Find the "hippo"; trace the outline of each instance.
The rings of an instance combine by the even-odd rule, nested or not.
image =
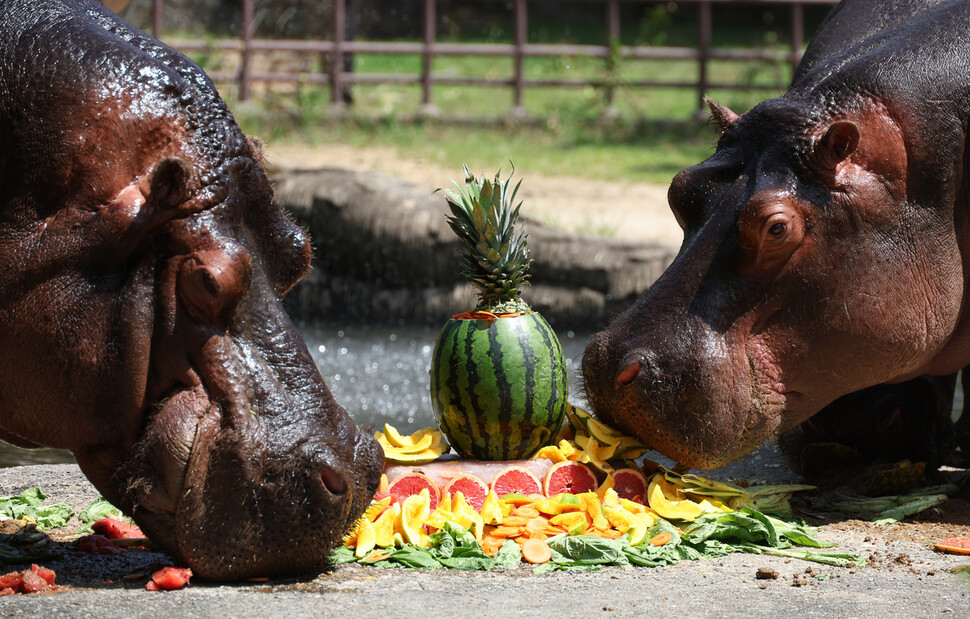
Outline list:
[[[384,455],[374,438],[360,430],[333,398],[280,300],[308,270],[312,248],[306,234],[280,211],[262,165],[259,141],[245,137],[209,79],[196,64],[122,20],[94,0],[0,0],[0,297],[0,438],[15,445],[67,448],[99,492],[130,515],[156,545],[206,579],[228,580],[316,571],[325,566],[330,551],[365,508],[379,484]]]
[[[711,470],[751,452],[768,438],[796,428],[820,413],[818,427],[871,443],[885,440],[887,457],[908,457],[906,446],[912,442],[914,456],[941,462],[946,445],[932,451],[918,441],[954,443],[950,410],[956,373],[970,362],[970,275],[970,213],[967,202],[967,123],[970,116],[970,2],[845,0],[830,13],[806,53],[787,92],[740,114],[709,100],[713,123],[720,134],[712,157],[675,175],[668,192],[669,204],[685,235],[676,259],[642,297],[588,342],[583,361],[584,386],[592,412],[685,466]],[[889,442],[880,432],[904,438]]]

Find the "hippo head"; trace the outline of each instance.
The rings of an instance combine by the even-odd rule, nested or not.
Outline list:
[[[311,246],[305,233],[280,211],[261,165],[258,144],[245,138],[208,79],[194,64],[94,5],[80,15],[57,2],[45,5],[35,24],[4,39],[31,62],[15,75],[1,74],[0,94],[9,99],[0,104],[0,340],[0,415],[3,437],[17,443],[72,449],[83,471],[104,496],[130,513],[153,541],[204,578],[232,579],[321,569],[333,547],[367,505],[379,481],[384,456],[373,437],[361,432],[330,394],[303,342],[280,305],[282,297],[309,269]]]
[[[943,136],[941,146],[915,153],[901,127],[917,116],[912,109],[893,109],[875,98],[808,91],[766,101],[741,116],[717,104],[710,105],[722,134],[713,157],[676,175],[669,190],[669,203],[686,236],[677,258],[641,299],[590,341],[584,355],[584,378],[589,402],[595,414],[679,462],[695,468],[713,468],[744,455],[771,436],[793,428],[839,396],[878,383],[900,380],[926,372],[954,372],[964,360],[955,353],[964,283],[953,206],[961,171],[946,163],[949,149],[962,149],[963,137]]]

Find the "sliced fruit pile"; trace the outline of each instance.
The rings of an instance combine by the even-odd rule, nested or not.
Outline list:
[[[657,515],[644,505],[621,497],[612,487],[601,487],[592,471],[582,463],[567,461],[551,465],[542,482],[530,469],[515,465],[507,466],[487,484],[476,475],[465,473],[456,476],[439,488],[431,478],[418,471],[407,473],[382,486],[377,499],[346,540],[347,545],[355,547],[357,556],[364,557],[375,548],[385,548],[404,541],[420,547],[428,547],[431,536],[443,529],[445,522],[453,522],[472,532],[487,554],[493,556],[506,538],[521,542],[564,534],[617,538],[634,527],[634,538],[639,541],[649,527],[656,523]],[[646,495],[645,483],[638,496]]]
[[[435,460],[449,450],[449,446],[443,442],[441,432],[432,427],[425,428],[410,435],[402,435],[391,425],[385,424],[384,431],[375,433],[375,437],[383,449],[386,461],[402,464],[424,464]]]
[[[541,448],[535,456],[549,459],[554,461],[573,460],[590,463],[598,469],[608,474],[614,469],[608,461],[614,460],[625,461],[636,460],[647,452],[648,448],[637,439],[623,434],[592,417],[586,410],[567,402],[566,415],[566,422],[557,436],[558,444]]]
[[[407,560],[413,561],[418,550],[434,550],[448,534],[465,533],[481,560],[512,556],[533,563],[561,560],[562,555],[551,551],[562,538],[616,540],[627,548],[651,548],[652,557],[669,543],[679,544],[684,530],[701,530],[710,537],[718,534],[710,525],[726,514],[734,517],[730,525],[735,532],[746,517],[755,529],[790,526],[743,505],[737,488],[695,476],[679,475],[660,466],[647,483],[642,471],[629,467],[612,471],[612,484],[600,482],[592,469],[584,463],[568,460],[549,464],[542,478],[535,473],[547,465],[525,460],[520,464],[467,461],[442,462],[400,474],[401,467],[391,467],[399,473],[391,482],[385,476],[374,502],[344,540],[348,555],[340,560],[357,560],[363,563],[384,563],[406,550]],[[456,473],[455,464],[464,464],[466,469],[488,472],[503,466],[488,482],[474,473]],[[684,548],[666,562],[694,556]],[[799,529],[799,543],[813,538]],[[782,534],[773,537],[787,543]]]
[[[742,552],[767,553],[844,565],[864,563],[860,558],[837,554],[788,550],[793,543],[825,548],[809,528],[788,523],[762,513],[790,514],[789,499],[793,491],[814,488],[800,485],[740,487],[665,468],[646,459],[640,467],[636,462],[648,447],[596,420],[580,407],[568,405],[565,424],[553,444],[542,448],[531,461],[495,462],[438,457],[448,451],[437,430],[430,427],[405,436],[389,425],[376,434],[389,463],[372,505],[345,538],[345,545],[334,552],[333,562],[357,561],[368,564],[485,569],[498,565],[551,562],[560,568],[589,563],[596,554],[596,563],[659,565],[682,559]]]

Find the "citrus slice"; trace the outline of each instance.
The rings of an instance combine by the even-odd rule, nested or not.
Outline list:
[[[474,475],[465,473],[455,477],[445,485],[441,492],[445,494],[451,493],[453,495],[459,491],[463,494],[465,501],[477,512],[481,512],[484,503],[489,491],[489,487],[478,477]]]
[[[614,489],[621,498],[645,504],[646,500],[648,485],[645,477],[639,470],[632,468],[617,469],[613,474],[615,481]]]
[[[411,472],[398,477],[388,485],[388,494],[392,497],[395,503],[403,502],[407,497],[420,494],[422,489],[428,489],[429,493],[429,510],[433,512],[436,508],[440,499],[440,495],[438,489],[429,477],[419,472]]]
[[[958,554],[970,554],[970,537],[952,537],[941,540],[935,544],[936,549],[943,552]]]
[[[530,471],[522,467],[513,465],[500,472],[494,479],[491,485],[491,489],[498,497],[502,497],[507,494],[514,493],[523,495],[542,494],[542,485],[537,477]]]
[[[561,493],[572,494],[579,494],[594,491],[598,488],[599,484],[593,472],[585,465],[581,463],[567,460],[553,465],[546,474],[544,482],[544,488],[546,496],[553,496]]]

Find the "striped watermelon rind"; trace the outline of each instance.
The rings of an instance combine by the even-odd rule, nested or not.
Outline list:
[[[509,460],[529,458],[551,439],[561,426],[565,413],[568,393],[567,372],[561,346],[553,330],[540,314],[533,312],[519,316],[493,319],[451,319],[442,328],[432,357],[431,370],[431,400],[437,422],[453,448],[463,457],[484,460]]]

